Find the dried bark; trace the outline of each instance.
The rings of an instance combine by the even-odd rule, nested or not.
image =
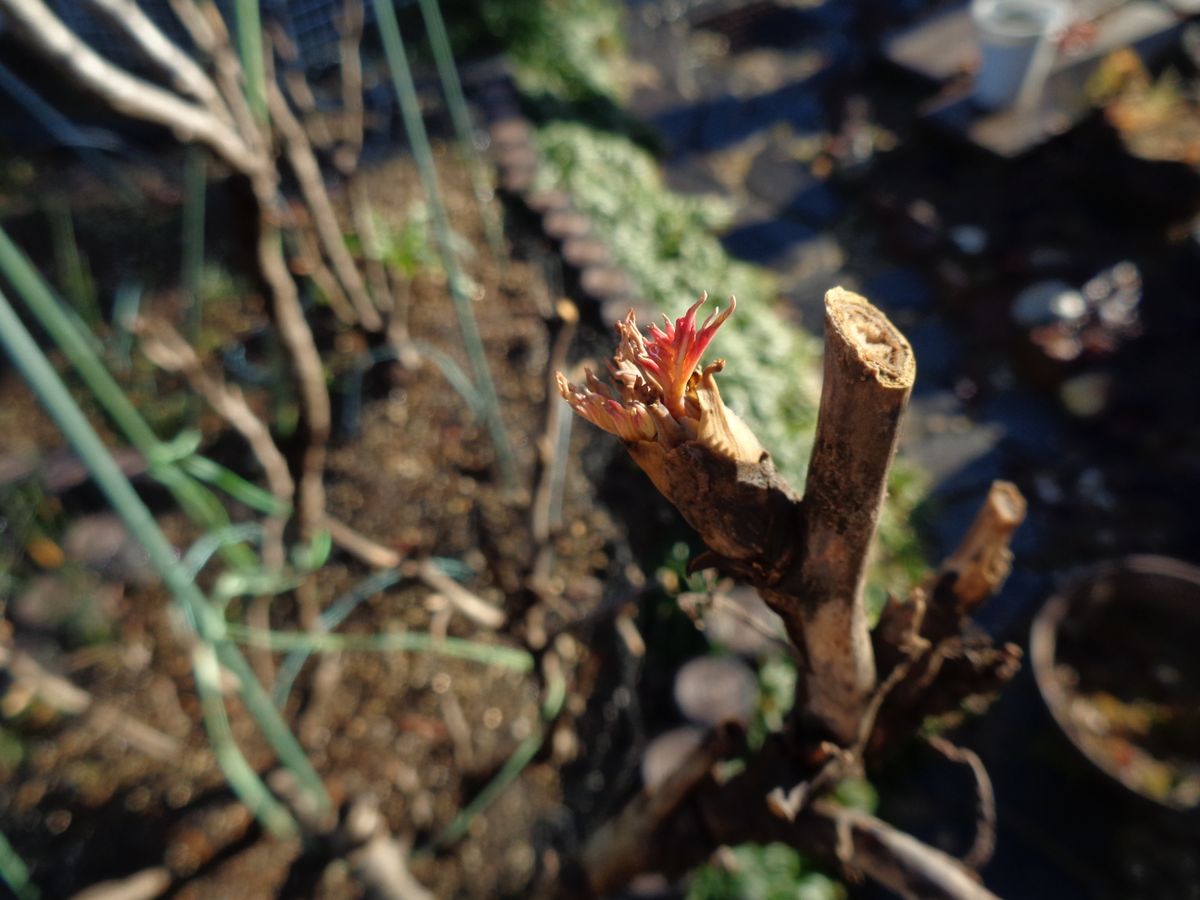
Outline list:
[[[915,378],[915,363],[909,343],[881,312],[860,296],[836,287],[826,295],[826,342],[825,373],[815,446],[802,501],[775,469],[766,452],[755,458],[726,454],[694,439],[669,448],[656,441],[626,441],[630,454],[712,550],[692,567],[714,564],[757,587],[768,604],[780,614],[804,661],[800,707],[843,746],[853,743],[876,680],[863,591],[867,559],[885,497],[887,476],[895,451],[899,422]]]
[[[805,657],[796,709],[787,729],[749,756],[741,773],[723,783],[713,775],[720,761],[714,740],[702,745],[659,792],[645,790],[587,843],[560,894],[599,896],[619,889],[634,875],[651,869],[678,876],[703,861],[718,845],[785,840],[844,869],[850,878],[866,875],[905,897],[992,898],[967,866],[870,816],[830,804],[821,795],[840,779],[856,774],[912,737],[926,717],[959,708],[965,698],[994,691],[1015,674],[1021,652],[1014,646],[998,647],[964,621],[968,613],[1001,587],[1011,558],[1007,543],[1024,515],[1024,500],[1012,484],[996,483],[962,544],[923,588],[887,606],[874,636],[868,632],[863,599],[864,573],[882,505],[899,426],[915,376],[915,359],[905,338],[863,298],[835,288],[827,296],[825,377],[815,449],[802,500],[776,472],[769,457],[730,456],[696,440],[668,447],[661,441],[626,441],[627,450],[712,549],[692,566],[714,564],[754,585],[786,622],[789,637]],[[978,857],[983,859],[988,837],[982,832]]]
[[[915,380],[916,365],[910,344],[885,316],[862,297],[836,287],[827,293],[824,377],[816,437],[804,494],[805,528],[798,566],[764,597],[782,615],[794,642],[804,651],[806,662],[806,712],[827,726],[842,743],[854,741],[876,679],[864,594],[866,565],[886,493],[887,478],[896,449],[900,420]]]

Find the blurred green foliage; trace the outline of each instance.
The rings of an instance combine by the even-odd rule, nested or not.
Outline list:
[[[844,887],[818,871],[797,851],[781,843],[765,845],[747,844],[723,852],[716,862],[709,863],[696,870],[687,893],[688,900],[824,900],[845,900],[846,894]]]

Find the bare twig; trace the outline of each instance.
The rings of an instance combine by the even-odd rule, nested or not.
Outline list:
[[[381,569],[395,568],[400,565],[404,558],[401,553],[368,538],[338,520],[326,516],[323,523],[330,535],[334,544],[370,566]]]
[[[296,273],[309,277],[325,297],[337,318],[346,325],[353,325],[360,321],[341,284],[332,273],[322,256],[317,237],[312,227],[311,219],[306,212],[293,208],[291,233],[295,240],[296,257],[292,259],[292,268]]]
[[[374,802],[367,799],[360,799],[351,807],[342,830],[352,845],[346,856],[355,874],[367,889],[367,895],[382,900],[432,900],[433,895],[412,876],[406,865],[409,847],[408,842],[394,837],[389,833],[386,821]]]
[[[102,58],[65,26],[41,0],[0,0],[0,9],[20,31],[28,44],[71,78],[119,112],[170,128],[181,140],[202,142],[239,172],[250,173],[261,167],[263,161],[231,125],[217,116],[208,108],[191,103],[151,83],[133,76]]]
[[[621,888],[634,876],[654,865],[655,834],[661,824],[673,815],[701,783],[710,780],[713,767],[729,754],[731,747],[730,735],[717,730],[690,753],[661,785],[653,790],[644,789],[619,815],[605,824],[589,839],[582,852],[581,861],[586,884],[583,890],[573,891],[571,885],[565,885],[559,896],[605,896]]]
[[[868,814],[823,800],[813,804],[811,814],[796,826],[806,848],[819,847],[826,856],[834,855],[852,871],[857,870],[908,900],[998,900],[995,895],[982,886],[964,866],[945,853],[927,845]]]
[[[7,669],[14,681],[24,685],[46,704],[68,715],[87,716],[90,724],[105,733],[110,733],[149,756],[169,762],[179,761],[184,749],[178,740],[148,725],[112,705],[95,699],[91,694],[64,678],[46,670],[31,656],[4,643],[0,643],[0,669]]]
[[[997,481],[992,484],[987,497],[958,548],[942,565],[939,576],[952,573],[956,576],[953,591],[959,603],[958,614],[967,614],[1002,587],[1010,569],[1012,554],[1009,545],[1012,535],[1025,518],[1026,500],[1011,482]]]
[[[403,315],[403,310],[397,308],[396,297],[384,260],[382,245],[364,173],[356,167],[347,176],[347,194],[355,231],[358,235],[362,251],[366,276],[378,306],[389,315],[388,331],[390,341],[398,334],[403,323],[398,317]],[[403,336],[407,340],[407,329],[403,330]]]
[[[1006,482],[995,482],[959,547],[925,586],[915,591],[908,603],[890,602],[882,614],[878,633],[890,665],[904,670],[900,681],[884,700],[872,739],[872,752],[891,744],[897,734],[907,734],[926,717],[952,709],[965,697],[995,690],[1014,675],[1021,655],[1019,649],[1010,645],[997,648],[986,637],[973,633],[963,625],[966,615],[1003,584],[1011,557],[1009,545],[1013,532],[1025,515],[1025,502],[1017,488]]]
[[[240,61],[232,46],[227,29],[216,6],[208,0],[170,0],[174,13],[198,48],[212,60],[216,85],[233,116],[238,131],[245,141],[259,154],[269,151],[269,134],[260,128],[246,98]]]
[[[185,0],[172,0],[174,10],[197,44],[214,62],[218,84],[241,129],[260,154],[264,164],[247,172],[259,211],[257,250],[258,269],[268,287],[276,325],[297,382],[306,439],[301,458],[297,513],[303,536],[309,537],[324,519],[325,498],[323,475],[331,424],[330,402],[321,359],[301,306],[295,282],[290,275],[283,252],[277,173],[269,152],[270,134],[259,128],[242,90],[242,71],[225,25],[214,3],[204,0],[198,5]]]
[[[272,21],[267,28],[271,44],[286,65],[281,77],[289,98],[299,111],[307,136],[314,147],[325,151],[332,145],[333,138],[325,118],[319,111],[317,101],[306,76],[298,48],[287,32],[278,21]]]
[[[206,401],[220,417],[242,435],[263,470],[270,491],[283,508],[290,510],[295,496],[295,484],[285,458],[276,445],[267,426],[252,410],[238,387],[229,385],[222,379],[207,372],[193,348],[165,321],[141,319],[135,326],[141,337],[143,351],[149,359],[164,370],[181,374],[193,390]],[[269,568],[281,569],[285,561],[283,533],[288,513],[269,517],[265,525],[264,561]]]
[[[499,628],[508,620],[504,612],[476,595],[445,574],[431,561],[424,560],[417,568],[416,575],[427,585],[440,593],[461,612],[478,624],[491,628]]]
[[[567,405],[558,394],[553,374],[565,368],[567,355],[576,330],[579,314],[574,304],[565,298],[556,303],[556,312],[560,321],[560,328],[551,349],[548,370],[546,427],[538,447],[541,460],[541,471],[531,508],[531,528],[534,541],[541,545],[548,540],[553,530],[561,524],[561,509],[563,481],[565,477],[570,431],[573,418]]]
[[[339,49],[341,63],[342,113],[341,139],[343,144],[337,151],[334,161],[343,175],[349,177],[357,168],[363,144],[364,131],[363,76],[361,58],[359,49],[364,26],[364,12],[362,0],[345,0],[338,26],[340,36]]]
[[[288,271],[283,255],[281,235],[274,210],[277,194],[274,176],[265,173],[251,180],[260,209],[257,248],[259,269],[270,290],[276,325],[298,384],[303,420],[307,430],[305,446],[302,452],[297,511],[303,535],[310,536],[324,520],[325,496],[323,478],[331,421],[330,401],[322,362],[299,300],[297,288]]]
[[[383,323],[378,311],[368,295],[365,284],[345,244],[342,232],[322,178],[319,166],[304,128],[295,117],[278,86],[273,81],[267,85],[268,105],[273,122],[283,138],[288,159],[312,216],[317,233],[338,277],[357,312],[361,326],[370,331],[380,331]]]
[[[179,93],[189,95],[227,124],[233,125],[231,114],[224,103],[216,86],[192,58],[164,34],[133,0],[89,0],[90,4],[103,14],[107,20],[124,32],[150,62],[171,79],[172,85]]]
[[[136,118],[169,126],[183,139],[203,142],[251,181],[260,213],[257,251],[260,271],[269,287],[277,326],[296,375],[308,439],[302,457],[298,512],[303,532],[322,520],[324,505],[323,469],[330,426],[330,407],[321,361],[283,257],[276,205],[278,181],[271,159],[261,150],[268,142],[253,124],[238,86],[239,72],[223,23],[211,3],[200,9],[178,0],[180,17],[198,43],[217,63],[218,85],[239,126],[237,131],[207,110],[129,74],[102,59],[74,34],[39,0],[0,0],[0,8],[20,29],[30,44],[115,110]]]
[[[963,858],[962,863],[977,871],[989,862],[994,852],[996,836],[996,807],[994,791],[989,774],[978,754],[968,748],[960,747],[939,735],[932,735],[927,738],[928,744],[950,761],[967,766],[970,770],[975,781],[977,798],[977,820],[975,837],[971,848]]]
[[[95,884],[74,895],[70,900],[152,900],[163,895],[172,884],[172,872],[165,866],[156,866],[151,868],[144,869],[132,875]]]

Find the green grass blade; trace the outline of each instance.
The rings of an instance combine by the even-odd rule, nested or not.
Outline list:
[[[245,78],[245,86],[247,101],[255,117],[261,122],[267,122],[266,87],[263,39],[259,0],[235,0],[234,8],[238,47]]]
[[[60,348],[106,413],[125,437],[150,463],[164,455],[163,444],[122,389],[113,378],[86,336],[91,334],[77,325],[27,258],[0,226],[0,269],[21,296],[27,308]],[[151,474],[165,486],[188,515],[207,529],[218,529],[229,525],[228,514],[212,494],[171,466],[164,465],[151,467]],[[247,546],[231,545],[222,550],[229,563],[241,568],[258,566],[257,559]]]
[[[0,227],[0,267],[38,321],[64,353],[117,426],[143,454],[158,444],[158,439],[109,372],[84,336],[85,332],[75,326],[49,288],[25,256],[11,240],[4,230]]]
[[[333,652],[351,650],[379,652],[424,652],[459,658],[524,672],[532,671],[534,658],[525,651],[509,647],[484,644],[456,638],[436,638],[424,632],[398,632],[378,634],[356,635],[279,631],[254,628],[237,623],[227,623],[226,634],[232,641],[275,651],[307,650],[311,652]]]
[[[295,821],[285,808],[277,801],[242,753],[232,733],[220,687],[220,666],[212,644],[197,643],[193,650],[193,670],[202,712],[213,753],[232,790],[269,832],[278,837],[289,837],[297,831]]]
[[[84,257],[80,252],[76,238],[74,224],[69,205],[60,199],[49,204],[47,210],[50,221],[51,238],[59,281],[72,304],[74,310],[90,329],[97,329],[103,322],[94,282]]]
[[[331,806],[322,782],[237,648],[223,640],[225,623],[210,606],[179,560],[149,511],[134,490],[4,296],[0,292],[0,338],[17,368],[37,395],[112,506],[146,552],[148,558],[197,631],[200,640],[215,643],[219,661],[237,677],[243,701],[282,764],[292,770],[302,788],[312,795],[320,809]]]
[[[395,91],[433,223],[435,236],[466,350],[470,360],[476,388],[487,405],[487,421],[501,479],[509,488],[516,485],[516,476],[511,447],[500,413],[500,405],[467,289],[465,277],[459,266],[452,244],[451,230],[440,188],[432,151],[422,117],[414,82],[393,6],[393,0],[384,0],[375,4],[376,17]]]
[[[197,455],[190,455],[180,460],[179,464],[183,471],[194,478],[212,485],[248,507],[265,515],[277,517],[288,515],[291,510],[290,505],[283,503],[270,492],[250,482],[231,470],[205,457]]]
[[[390,569],[375,573],[365,579],[323,611],[318,620],[320,628],[326,632],[333,631],[360,603],[404,579],[399,569]],[[313,650],[309,648],[295,648],[290,651],[279,667],[275,684],[272,690],[272,698],[278,708],[284,709],[296,679]]]
[[[264,532],[263,526],[255,522],[227,526],[227,528],[209,532],[197,539],[183,556],[181,562],[189,578],[193,580],[221,548],[232,543],[261,542]]]
[[[27,866],[8,841],[4,834],[0,831],[0,878],[19,900],[38,900],[40,892],[30,879],[29,871]]]
[[[503,261],[505,254],[502,232],[499,220],[492,205],[493,193],[486,169],[476,144],[473,127],[438,0],[418,0],[441,83],[464,162],[468,170],[490,250],[496,260]]]

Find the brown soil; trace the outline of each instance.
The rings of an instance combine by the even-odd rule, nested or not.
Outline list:
[[[496,635],[470,622],[418,581],[404,581],[361,604],[338,630],[363,634],[408,629],[518,647],[533,638],[535,648],[562,623],[596,612],[620,534],[596,498],[574,451],[567,464],[562,523],[546,549],[538,547],[530,532],[530,498],[541,470],[536,453],[546,422],[551,298],[538,266],[524,260],[492,261],[485,246],[468,186],[443,152],[442,166],[451,219],[476,250],[467,265],[480,291],[475,307],[518,462],[520,490],[507,493],[496,483],[487,433],[434,367],[382,362],[368,372],[359,426],[333,449],[327,475],[331,514],[410,560],[433,556],[457,559],[473,572],[466,586],[509,612],[509,623]],[[20,762],[0,763],[0,820],[45,895],[60,896],[153,866],[167,866],[176,897],[358,896],[362,890],[345,861],[265,836],[229,791],[209,749],[192,680],[188,629],[164,591],[122,586],[110,610],[113,639],[76,648],[10,627],[15,643],[104,702],[180,741],[179,753],[154,759],[99,723],[97,715],[65,716],[9,686],[4,698],[4,728],[22,747]],[[562,768],[579,754],[573,721],[585,712],[597,662],[576,630],[550,641],[570,686],[564,710],[535,759],[452,847],[437,853],[424,849],[540,725],[541,677],[431,654],[349,652],[310,659],[292,694],[286,713],[336,800],[375,796],[393,834],[416,843],[410,870],[439,897],[522,895],[557,869],[564,818]],[[411,336],[447,352],[470,371],[442,277],[427,271],[411,281],[405,299]],[[0,454],[11,455],[60,443],[24,388],[10,371],[3,375],[4,418],[22,426],[1,429]],[[377,210],[402,213],[416,192],[416,175],[408,162],[392,162],[370,173]],[[337,552],[310,581],[310,592],[324,608],[369,573],[362,564]],[[266,774],[275,761],[232,695],[228,703],[234,733],[254,768]],[[86,487],[64,498],[42,498],[64,511],[51,519],[62,523],[99,503]],[[271,601],[271,625],[282,630],[299,627],[299,601],[290,593]],[[328,336],[334,377],[364,346],[354,335]],[[162,503],[160,522],[178,547],[197,535]],[[42,571],[26,553],[13,566],[18,582]],[[269,673],[281,656],[247,650],[259,673]],[[576,450],[593,436],[576,429]],[[529,578],[540,557],[538,591]],[[235,603],[229,616],[243,618],[247,610]]]

